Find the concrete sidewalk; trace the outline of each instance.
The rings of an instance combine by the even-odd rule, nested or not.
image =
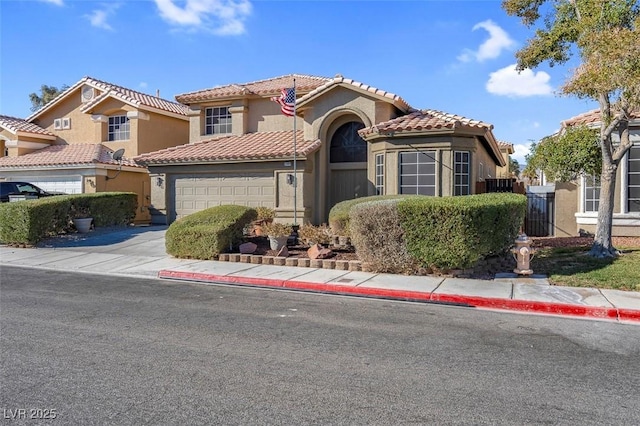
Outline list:
[[[435,303],[487,309],[549,314],[640,323],[640,292],[552,286],[545,277],[526,278],[507,273],[490,280],[397,275],[323,269],[227,262],[180,259],[173,258],[165,253],[164,238],[166,227],[152,226],[108,229],[101,229],[85,234],[74,234],[45,241],[36,248],[19,248],[0,246],[0,265],[27,267],[145,278],[159,278],[199,282],[262,287]]]

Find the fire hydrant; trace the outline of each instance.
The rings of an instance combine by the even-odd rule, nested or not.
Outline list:
[[[515,242],[515,247],[511,249],[511,251],[517,263],[514,273],[522,275],[530,275],[534,273],[530,268],[530,262],[535,253],[534,249],[530,247],[531,241],[525,233],[519,235]]]

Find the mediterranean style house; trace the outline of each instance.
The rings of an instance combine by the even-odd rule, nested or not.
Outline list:
[[[343,200],[378,194],[422,194],[436,196],[453,196],[476,193],[476,182],[496,177],[508,169],[508,155],[513,146],[496,141],[490,124],[434,110],[416,110],[399,96],[338,75],[332,78],[293,74],[242,84],[232,84],[176,95],[176,100],[188,108],[189,126],[189,143],[139,154],[134,161],[149,168],[151,179],[151,211],[153,223],[170,223],[179,218],[210,206],[229,204],[272,207],[278,221],[292,223],[326,223],[330,207]],[[295,86],[295,107],[284,110],[283,99]]]
[[[620,163],[617,174],[614,201],[614,208],[612,236],[640,236],[640,113],[636,112],[629,123],[630,135],[632,146]],[[597,179],[590,177],[582,177],[575,182],[567,183],[557,183],[549,185],[555,193],[555,215],[554,236],[571,236],[587,233],[595,233],[598,213],[600,190]],[[595,109],[571,118],[562,122],[562,128],[573,126],[583,125],[594,128],[600,128],[600,111]]]
[[[189,142],[189,118],[184,105],[132,90],[86,76],[26,119],[0,116],[0,180],[28,181],[46,190],[70,193],[86,193],[112,191],[130,191],[138,194],[138,210],[135,222],[150,222],[151,218],[149,211],[151,183],[147,168],[134,162],[131,158],[141,154]]]

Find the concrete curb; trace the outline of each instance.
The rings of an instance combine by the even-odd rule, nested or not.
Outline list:
[[[613,307],[603,307],[523,300],[492,298],[474,296],[443,294],[405,290],[386,289],[362,286],[348,286],[337,284],[307,282],[283,279],[277,279],[246,277],[213,274],[207,273],[161,270],[158,274],[158,278],[201,282],[305,291],[343,295],[359,296],[418,302],[425,302],[475,308],[516,312],[558,315],[625,322],[640,322],[640,310],[624,309]]]

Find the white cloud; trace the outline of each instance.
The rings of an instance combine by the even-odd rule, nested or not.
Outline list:
[[[514,144],[514,154],[511,154],[511,157],[518,161],[518,162],[521,166],[525,164],[526,164],[525,157],[527,155],[530,153],[530,144]]]
[[[90,22],[92,26],[103,29],[108,30],[113,30],[112,26],[106,21],[115,14],[116,10],[121,6],[117,3],[111,3],[109,4],[102,4],[102,9],[97,9],[92,11],[91,14],[85,16]]]
[[[199,29],[212,32],[219,35],[238,35],[245,33],[244,21],[251,14],[252,6],[249,0],[186,0],[182,7],[173,2],[175,0],[154,0],[160,12],[160,16],[168,23],[193,30]]]
[[[64,1],[62,0],[39,0],[46,3],[50,3],[59,6],[64,6]]]
[[[548,73],[541,71],[534,73],[531,69],[526,69],[520,72],[516,71],[516,63],[503,68],[490,74],[489,80],[486,84],[486,90],[493,94],[511,97],[524,97],[546,95],[552,94],[553,90],[549,83],[551,77]]]
[[[475,50],[465,49],[462,54],[458,56],[458,60],[465,62],[469,62],[475,59],[476,61],[481,62],[490,59],[495,59],[501,54],[503,50],[510,49],[515,45],[515,41],[511,39],[506,31],[505,31],[491,20],[486,20],[475,25],[472,29],[474,31],[478,29],[485,29],[489,34],[489,38],[480,45],[476,52]]]

